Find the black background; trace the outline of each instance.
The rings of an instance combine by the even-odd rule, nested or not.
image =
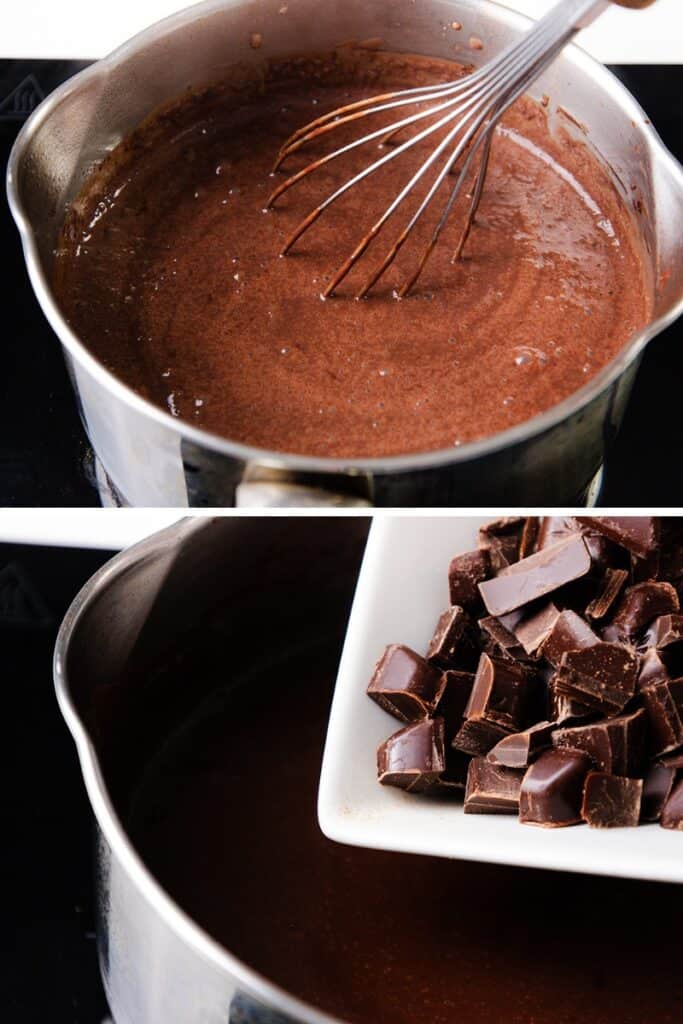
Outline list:
[[[58,343],[46,323],[29,286],[18,239],[4,196],[0,200],[0,242],[2,258],[5,322],[3,326],[3,370],[0,387],[0,505],[27,506],[81,506],[99,503],[92,482],[92,457],[79,420]],[[607,464],[601,502],[605,506],[674,506],[683,504],[683,484],[673,456],[683,441],[680,395],[683,372],[683,320],[649,344],[623,428]],[[683,159],[683,67],[630,66],[614,69],[647,110],[667,145]],[[71,62],[0,60],[0,161],[4,167],[14,138],[21,124],[21,113],[3,112],[2,101],[32,72],[45,94],[84,65]]]
[[[107,1012],[97,967],[93,915],[92,819],[79,768],[75,747],[58,709],[52,685],[52,654],[59,623],[79,588],[111,554],[60,548],[0,545],[0,673],[3,701],[3,725],[0,758],[3,783],[3,819],[0,846],[0,937],[0,1019],[8,1024],[100,1024]]]

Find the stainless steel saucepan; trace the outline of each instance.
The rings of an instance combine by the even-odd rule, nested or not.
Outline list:
[[[488,0],[312,0],[289,0],[284,17],[280,0],[209,0],[157,24],[63,85],[38,108],[18,136],[8,167],[9,202],[20,231],[30,276],[39,302],[63,346],[86,429],[103,466],[124,502],[135,505],[330,504],[420,505],[569,504],[583,499],[619,426],[644,346],[683,309],[683,169],[665,148],[640,106],[609,71],[576,47],[569,47],[534,87],[534,96],[549,95],[552,118],[562,106],[577,122],[576,134],[594,148],[611,170],[614,183],[628,202],[638,199],[637,225],[648,254],[654,301],[654,317],[607,367],[575,394],[530,421],[486,439],[446,450],[376,459],[315,458],[250,448],[182,423],[127,388],[94,359],[65,322],[51,290],[53,252],[66,209],[94,166],[155,108],[191,87],[218,80],[228,67],[239,62],[258,63],[269,57],[323,51],[351,38],[379,38],[386,48],[454,58],[453,36],[442,29],[457,19],[463,26],[463,38],[473,34],[486,41],[484,50],[462,50],[475,65],[491,57],[528,28],[529,20]],[[258,50],[250,45],[255,32],[263,39]]]
[[[65,617],[56,644],[54,668],[58,702],[77,745],[85,784],[97,823],[97,940],[102,975],[115,1024],[333,1024],[331,1019],[287,994],[246,966],[194,923],[159,885],[132,845],[122,820],[146,766],[165,739],[192,717],[215,685],[236,685],[269,667],[292,652],[320,651],[321,640],[333,657],[341,644],[368,527],[366,518],[225,518],[184,520],[114,557],[82,588]],[[215,643],[221,668],[200,672],[199,657]],[[174,675],[174,666],[189,656],[191,664],[197,651],[197,670]],[[236,842],[240,841],[240,821],[234,821]]]

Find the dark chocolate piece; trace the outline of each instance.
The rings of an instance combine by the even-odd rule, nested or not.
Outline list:
[[[536,548],[540,550],[548,547],[562,539],[580,533],[583,538],[591,558],[593,573],[600,573],[605,571],[607,567],[617,561],[614,556],[619,549],[603,535],[572,517],[543,517],[540,523]]]
[[[390,714],[405,722],[418,721],[432,714],[442,695],[445,685],[444,675],[418,654],[406,646],[398,644],[388,646],[378,662],[367,689],[368,695]]]
[[[578,720],[594,718],[596,714],[594,710],[581,702],[556,691],[552,683],[549,688],[550,704],[550,717],[556,726],[560,724],[574,723]]]
[[[648,686],[661,682],[669,681],[670,677],[667,669],[662,660],[658,651],[654,648],[648,648],[641,658],[639,672],[637,680],[637,688],[642,689]]]
[[[644,558],[640,558],[632,554],[630,555],[631,569],[631,579],[634,584],[650,581],[657,580],[659,576],[661,551],[658,546]]]
[[[622,777],[602,772],[590,771],[586,778],[581,813],[583,819],[589,826],[601,828],[622,827],[634,827],[639,824],[641,809],[641,799],[643,788],[643,780]]]
[[[671,678],[675,678],[683,675],[683,614],[671,614],[659,617],[653,621],[646,633],[643,643],[645,647],[655,647]]]
[[[627,642],[634,640],[656,617],[678,612],[680,606],[678,596],[674,588],[669,583],[648,581],[627,588],[618,605],[611,623],[605,628],[603,635],[606,640]]]
[[[655,647],[659,650],[681,642],[683,638],[683,614],[666,614],[655,619],[648,630],[645,639],[646,645]]]
[[[471,693],[475,674],[456,670],[449,670],[444,673],[445,685],[442,695],[434,713],[444,719],[446,740],[448,744],[462,726],[465,712]]]
[[[520,610],[501,617],[488,616],[479,620],[479,625],[485,636],[484,649],[488,654],[517,661],[523,661],[527,660],[526,652],[515,635],[513,629],[523,616],[523,612]]]
[[[485,719],[501,726],[508,731],[518,730],[523,724],[532,684],[529,675],[522,666],[506,661],[489,657],[486,653],[482,653],[475,676],[472,691],[465,714],[466,719]]]
[[[633,713],[599,721],[588,724],[557,729],[552,736],[553,745],[557,748],[582,751],[589,756],[598,770],[616,775],[635,776],[641,773],[645,754],[646,732],[646,716],[643,709],[639,708]]]
[[[578,751],[553,749],[545,752],[527,769],[522,782],[520,793],[520,819],[521,823],[553,827],[561,827],[576,824],[581,821],[581,808],[585,778],[591,766],[590,757]]]
[[[683,751],[679,750],[662,756],[658,758],[658,762],[672,768],[677,772],[683,770]]]
[[[603,534],[609,539],[641,558],[645,558],[657,547],[659,538],[659,520],[655,517],[637,517],[633,516],[619,517],[600,516],[602,517],[577,517],[579,523],[588,527],[592,530]]]
[[[651,753],[655,756],[673,751],[683,744],[683,678],[645,687],[641,692],[649,724]]]
[[[476,757],[469,764],[464,801],[464,813],[517,813],[519,806],[519,796],[523,773],[510,768],[500,767],[492,764],[482,757]]]
[[[452,741],[453,748],[471,756],[482,756],[487,754],[510,730],[494,722],[481,718],[471,718],[465,720]]]
[[[539,722],[523,731],[506,736],[488,753],[487,758],[490,763],[511,768],[521,768],[526,766],[530,763],[542,752],[552,746],[552,733],[557,727],[557,722]]]
[[[479,548],[489,552],[493,572],[499,572],[504,568],[518,561],[520,557],[520,548],[525,522],[524,517],[507,517],[487,523],[479,529]]]
[[[590,556],[582,538],[577,535],[566,539],[510,566],[491,579],[479,584],[479,590],[490,615],[503,615],[550,593],[588,573],[591,567]]]
[[[663,517],[661,521],[661,549],[659,578],[676,584],[683,579],[683,519],[679,517]]]
[[[519,548],[519,560],[523,559],[534,553],[537,549],[537,541],[540,528],[540,519],[537,517],[526,517]],[[683,577],[683,570],[681,574]]]
[[[553,683],[557,693],[571,697],[598,711],[611,714],[621,711],[634,694],[638,669],[638,659],[634,652],[620,645],[601,642],[585,649],[566,652],[562,657],[559,669]]]
[[[552,546],[560,541],[576,535],[580,532],[580,528],[575,518],[563,516],[540,517],[537,532],[535,550],[539,551]]]
[[[518,622],[513,631],[528,655],[535,654],[552,633],[560,614],[559,610],[551,600],[543,603],[540,607],[531,611]]]
[[[681,780],[674,787],[663,808],[660,821],[661,826],[668,829],[677,830],[683,830],[683,780]]]
[[[434,788],[446,766],[444,738],[444,724],[442,718],[424,720],[408,726],[395,733],[379,746],[377,753],[377,763],[378,779],[381,784],[393,786],[415,793],[430,791]]]
[[[599,620],[605,617],[609,612],[620,593],[628,577],[628,571],[621,569],[616,569],[608,567],[605,572],[598,591],[586,608],[586,615],[592,619]]]
[[[478,609],[481,605],[481,598],[478,588],[479,584],[490,578],[492,572],[490,556],[488,550],[477,550],[456,556],[450,563],[449,572],[450,605],[458,605],[468,610]]]
[[[564,654],[570,651],[576,651],[591,647],[599,643],[600,639],[577,613],[571,610],[565,610],[558,616],[548,637],[541,648],[541,655],[555,667],[559,668]]]
[[[455,605],[445,611],[439,619],[427,652],[427,660],[436,667],[442,669],[457,668],[474,669],[479,656],[472,637],[473,629],[470,618],[461,606]]]
[[[676,775],[675,769],[659,762],[654,762],[648,768],[644,777],[641,805],[641,820],[647,822],[656,821],[660,819],[663,808],[671,792]]]

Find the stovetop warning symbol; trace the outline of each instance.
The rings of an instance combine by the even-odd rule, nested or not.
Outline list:
[[[34,74],[28,74],[0,103],[0,121],[17,120],[21,121],[26,120],[37,106],[46,97]]]

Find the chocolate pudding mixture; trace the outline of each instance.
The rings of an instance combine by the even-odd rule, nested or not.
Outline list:
[[[399,301],[394,292],[411,272],[446,198],[445,192],[374,293],[359,303],[352,296],[387,251],[425,190],[423,186],[393,219],[334,299],[321,300],[324,285],[435,145],[432,140],[392,162],[326,212],[287,259],[277,258],[284,241],[307,212],[351,175],[387,151],[375,142],[317,171],[265,213],[266,198],[283,177],[269,173],[279,146],[296,128],[328,110],[384,89],[451,79],[463,71],[453,63],[342,47],[332,55],[271,66],[260,86],[237,81],[189,96],[142,126],[93,177],[68,214],[57,261],[56,290],[67,319],[88,346],[116,375],[175,416],[237,441],[282,451],[341,457],[371,457],[449,447],[508,428],[552,406],[585,384],[649,318],[650,298],[630,218],[603,167],[562,129],[549,130],[545,111],[529,99],[518,103],[497,133],[480,213],[461,263],[452,263],[466,199],[456,206],[442,238],[413,294]],[[286,164],[287,173],[379,124],[369,117],[295,154]]]
[[[683,890],[678,887],[376,852],[336,844],[323,838],[316,821],[316,797],[336,654],[331,658],[328,647],[270,672],[170,742],[152,764],[137,797],[129,831],[148,866],[167,891],[206,931],[252,967],[299,997],[352,1024],[533,1024],[662,1024],[678,1022],[683,998],[679,935]]]

